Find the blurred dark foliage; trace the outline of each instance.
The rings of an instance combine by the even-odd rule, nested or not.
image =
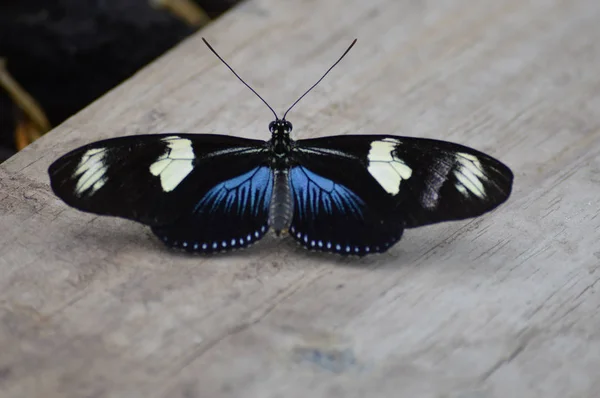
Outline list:
[[[0,56],[6,59],[9,73],[41,104],[53,127],[81,109],[192,33],[196,29],[165,11],[151,7],[148,0],[0,0]],[[0,89],[0,148],[14,152],[13,136],[18,112],[6,93]],[[198,5],[213,19],[239,0],[197,0]]]

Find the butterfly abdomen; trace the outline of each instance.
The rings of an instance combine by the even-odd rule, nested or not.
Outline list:
[[[274,170],[273,174],[274,183],[269,210],[268,222],[270,227],[274,230],[277,235],[280,235],[282,231],[287,231],[291,223],[293,214],[293,200],[290,188],[288,174],[288,170]]]

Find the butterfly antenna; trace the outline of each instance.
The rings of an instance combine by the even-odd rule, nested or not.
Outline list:
[[[280,120],[279,119],[276,113],[273,109],[255,90],[242,79],[224,59],[219,55],[207,41],[205,38],[201,38],[207,46],[215,55],[237,78],[257,96],[271,111],[274,115],[276,120]]]
[[[342,60],[355,44],[357,40],[358,39],[354,39],[350,45],[337,61],[328,69],[318,81],[314,84],[301,96],[290,106],[284,114],[282,120],[285,120],[287,113],[305,96],[324,79],[327,74]]]

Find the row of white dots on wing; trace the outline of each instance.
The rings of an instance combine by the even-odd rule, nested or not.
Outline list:
[[[220,242],[217,241],[200,243],[196,242],[192,244],[186,241],[181,242],[175,241],[171,242],[173,246],[179,246],[185,248],[191,248],[194,250],[200,250],[204,251],[211,250],[215,250],[248,246],[253,241],[259,239],[266,231],[267,227],[265,224],[260,230],[239,239],[224,240]],[[168,236],[163,236],[163,242],[169,242]]]
[[[355,253],[357,254],[361,252],[361,248],[362,247],[356,246],[344,245],[338,244],[334,244],[330,241],[324,242],[321,240],[313,240],[309,238],[307,234],[304,234],[298,231],[292,226],[290,228],[290,233],[296,237],[299,240],[303,241],[305,245],[311,247],[309,248],[332,250],[342,253],[346,253],[351,254]],[[372,250],[370,246],[364,246],[362,249],[365,253],[369,253]],[[383,248],[388,248],[393,242],[389,242],[382,244]],[[380,251],[380,246],[375,246],[374,249],[375,253]]]

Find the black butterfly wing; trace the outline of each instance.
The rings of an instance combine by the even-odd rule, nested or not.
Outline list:
[[[88,212],[125,218],[151,226],[154,233],[169,245],[184,248],[191,251],[211,252],[246,246],[261,238],[267,230],[268,209],[273,183],[264,141],[217,135],[168,134],[123,137],[96,142],[70,152],[53,163],[49,169],[51,186],[56,195],[72,207]]]
[[[290,172],[290,184],[295,203],[295,209],[290,232],[301,244],[313,249],[359,255],[386,250],[400,238],[404,229],[445,221],[456,220],[478,216],[496,207],[507,199],[511,191],[513,175],[509,168],[489,156],[465,146],[435,140],[389,136],[333,136],[321,138],[296,141],[293,155],[294,165]]]

